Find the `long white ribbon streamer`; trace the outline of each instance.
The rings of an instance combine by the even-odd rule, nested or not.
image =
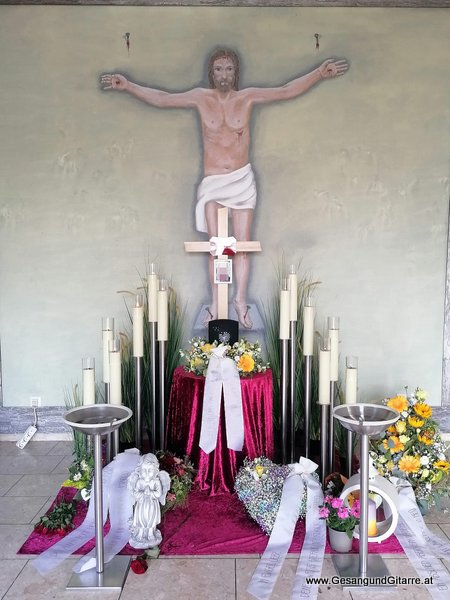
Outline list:
[[[414,492],[411,486],[402,480],[395,479],[399,495],[399,521],[395,533],[407,556],[418,575],[424,580],[432,577],[434,582],[425,584],[432,597],[437,600],[448,600],[450,588],[450,575],[439,559],[450,560],[450,544],[446,542],[430,531],[424,521],[416,502]]]
[[[251,594],[259,600],[268,600],[272,592],[290,546],[298,517],[300,506],[300,502],[305,486],[307,487],[307,503],[308,509],[306,523],[306,532],[297,570],[292,594],[292,598],[306,597],[311,600],[316,597],[318,586],[310,586],[306,584],[306,577],[318,577],[321,573],[325,549],[326,537],[325,521],[319,519],[318,506],[323,503],[323,494],[320,485],[312,475],[319,465],[301,456],[299,463],[290,466],[293,473],[285,480],[280,505],[272,532],[268,544],[247,588],[247,592]]]
[[[95,505],[94,486],[93,484],[91,497],[87,513],[83,523],[69,534],[44,552],[36,559],[32,563],[37,570],[43,575],[51,571],[67,558],[75,551],[90,540],[95,536]],[[120,455],[117,455],[116,459],[103,468],[102,473],[102,483],[103,499],[102,503],[103,521],[103,526],[107,520],[112,484],[113,474]],[[136,458],[136,465],[139,458],[139,454],[125,453]],[[128,473],[128,476],[131,472],[132,468]]]
[[[114,462],[114,466],[109,493],[109,511],[110,529],[108,533],[104,538],[104,562],[107,563],[126,545],[130,535],[129,520],[133,514],[133,508],[134,500],[127,487],[127,483],[129,476],[137,466],[140,458],[139,454],[123,453],[117,455]],[[78,573],[87,570],[96,566],[96,549],[94,548],[86,555],[74,566],[73,571]]]
[[[233,360],[225,356],[227,346],[221,345],[212,350],[205,382],[200,439],[200,447],[207,455],[216,448],[220,414],[221,395],[223,387],[227,440],[228,448],[237,451],[242,450],[244,442],[244,429],[241,388],[239,374],[236,365]]]

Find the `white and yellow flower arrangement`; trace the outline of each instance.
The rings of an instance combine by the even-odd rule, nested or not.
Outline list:
[[[269,367],[269,363],[265,362],[262,357],[261,346],[258,342],[250,343],[246,338],[242,338],[240,341],[228,346],[225,355],[233,360],[236,364],[240,377],[246,377],[265,372]],[[211,355],[213,349],[218,347],[218,342],[208,343],[203,337],[195,337],[189,341],[190,347],[185,350],[180,350],[180,355],[184,362],[184,368],[188,371],[198,375],[206,376],[209,362]]]
[[[447,459],[448,448],[441,438],[438,424],[432,418],[432,407],[426,402],[428,393],[417,387],[413,394],[398,395],[384,401],[387,406],[396,410],[400,413],[400,419],[386,430],[384,437],[371,441],[371,454],[374,464],[381,476],[388,478],[395,477],[406,479],[413,487],[417,500],[430,506],[436,503],[437,496],[449,493],[446,484],[450,468],[450,463]]]

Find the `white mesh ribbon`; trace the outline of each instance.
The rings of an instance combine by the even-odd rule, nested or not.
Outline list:
[[[407,481],[397,478],[391,478],[392,482],[396,484],[399,495],[399,521],[395,533],[409,560],[419,576],[423,579],[432,578],[432,582],[424,583],[432,597],[437,600],[448,600],[450,591],[450,575],[439,559],[450,561],[450,544],[443,540],[428,529],[418,508],[413,489]]]
[[[228,237],[220,237],[214,236],[209,239],[210,245],[210,254],[213,256],[220,256],[224,254],[225,248],[229,248],[235,255],[236,251],[236,245],[237,241],[235,237],[232,236]]]
[[[311,475],[319,466],[307,458],[301,457],[299,462],[288,466],[293,470],[284,483],[280,505],[273,529],[266,549],[253,575],[247,590],[251,594],[259,600],[268,600],[272,592],[290,546],[299,514],[300,502],[305,485],[307,489],[307,502],[306,531],[297,570],[291,598],[307,598],[311,600],[317,597],[318,586],[306,584],[306,577],[319,577],[322,569],[326,539],[326,529],[325,522],[319,519],[319,507],[323,502],[323,494],[319,481]]]
[[[125,479],[125,490],[127,478],[137,465],[140,457],[138,452],[127,452],[120,454],[102,470],[102,486],[103,496],[102,500],[103,524],[105,524],[108,514],[108,507],[110,511],[111,528],[105,539],[105,562],[109,561],[128,541],[129,531],[128,519],[130,514],[121,514],[119,507],[126,508],[127,502],[123,496],[123,483]],[[80,526],[40,555],[32,564],[42,574],[46,574],[95,536],[95,508],[94,485],[92,485],[92,492],[87,514],[83,522]],[[82,568],[84,562],[89,562],[91,555],[86,556],[75,567],[78,571],[86,570]],[[127,534],[122,544],[115,553],[111,555],[112,551],[120,544],[123,537],[123,528],[127,529]],[[94,563],[87,567],[95,566],[95,558]],[[129,495],[132,503],[131,494],[127,491]]]
[[[228,448],[237,451],[242,450],[244,441],[244,429],[241,387],[239,373],[235,362],[231,359],[226,357],[227,346],[221,345],[212,350],[205,382],[200,439],[200,448],[207,454],[214,450],[216,446],[220,415],[221,396],[223,388],[227,442]]]

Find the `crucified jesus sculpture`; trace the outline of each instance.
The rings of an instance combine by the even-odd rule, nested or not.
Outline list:
[[[124,91],[153,106],[164,108],[191,108],[197,110],[201,123],[203,147],[203,179],[198,187],[196,211],[196,227],[198,231],[208,233],[209,237],[217,236],[218,210],[222,205],[230,209],[234,237],[239,241],[251,240],[251,230],[257,194],[254,175],[250,162],[250,119],[254,105],[289,99],[299,96],[321,81],[341,76],[349,69],[346,60],[327,59],[317,68],[280,86],[274,87],[250,87],[239,90],[239,57],[233,50],[221,49],[214,52],[209,58],[208,67],[209,88],[195,88],[182,92],[174,93],[139,85],[128,80],[122,74],[104,74],[101,78],[102,89]],[[240,252],[233,258],[236,287],[233,303],[241,325],[249,330],[252,326],[247,299],[247,292],[249,276],[249,261],[246,252]],[[214,283],[214,256],[209,258],[209,274],[212,290],[212,301],[204,323],[217,318],[217,287]]]

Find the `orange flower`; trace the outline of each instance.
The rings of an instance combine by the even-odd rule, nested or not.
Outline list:
[[[409,416],[408,418],[408,422],[411,426],[415,428],[419,428],[423,426],[425,421],[414,416]]]
[[[408,405],[407,399],[405,396],[401,395],[396,395],[398,396],[392,398],[388,400],[387,405],[387,406],[396,410],[399,412],[405,411],[407,409]]]
[[[404,449],[404,445],[399,439],[397,436],[392,436],[387,440],[383,440],[383,445],[386,450],[390,450],[391,454],[402,451]],[[391,446],[393,442],[394,446]]]
[[[432,409],[429,405],[424,402],[419,402],[414,405],[414,410],[419,417],[421,417],[425,419],[430,418],[432,415]]]
[[[388,427],[386,431],[387,431],[387,433],[393,434],[397,433],[397,429],[396,429],[395,425],[392,425]]]
[[[238,369],[242,370],[244,372],[249,373],[253,371],[255,364],[254,359],[248,354],[243,354],[240,358],[238,364]]]
[[[439,460],[434,463],[433,466],[436,467],[436,468],[446,472],[450,469],[450,462],[448,462],[444,460]]]
[[[401,458],[398,464],[400,470],[406,473],[417,473],[420,468],[420,458],[417,456],[412,456],[406,455]]]

